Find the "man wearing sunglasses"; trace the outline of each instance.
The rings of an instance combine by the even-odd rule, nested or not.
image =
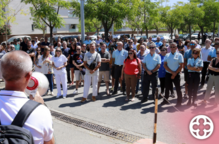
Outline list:
[[[143,100],[142,98],[141,103],[143,103],[147,101],[148,100],[148,96],[149,92],[150,83],[152,83],[152,96],[154,96],[156,87],[157,87],[157,79],[158,79],[157,75],[158,75],[157,73],[160,67],[161,61],[161,59],[159,55],[155,53],[156,47],[155,43],[151,43],[149,46],[150,52],[149,54],[145,56],[142,62],[144,64],[142,64],[145,71],[144,73],[143,86],[144,87],[143,92]]]
[[[219,47],[219,41],[216,41],[214,46],[216,47],[212,49],[211,50],[208,55],[208,61],[211,61],[212,59],[217,57],[216,52]]]
[[[214,49],[211,45],[211,40],[207,39],[206,38],[205,45],[206,46],[201,49],[201,53],[203,57],[202,56],[203,64],[202,74],[201,83],[201,87],[203,87],[206,81],[205,80],[207,72],[208,67],[210,63],[210,61],[208,59],[209,52],[213,49]]]
[[[169,93],[172,83],[173,82],[175,86],[177,94],[177,102],[176,107],[177,107],[181,106],[182,100],[182,94],[180,84],[180,73],[183,66],[183,58],[182,54],[176,51],[177,49],[177,43],[174,42],[170,44],[171,52],[167,54],[166,55],[164,59],[164,68],[166,69],[165,82],[166,87],[165,94],[165,98],[168,99],[169,97]],[[168,104],[168,102],[164,99],[162,103],[160,104],[163,105]]]

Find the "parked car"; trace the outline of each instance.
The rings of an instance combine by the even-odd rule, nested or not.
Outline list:
[[[147,36],[136,36],[136,38],[138,41],[141,37],[144,41],[147,39]]]
[[[102,38],[102,35],[105,35],[105,32],[99,32],[99,34],[97,35],[97,32],[93,35],[90,35],[95,39],[97,39],[97,36],[101,36],[100,37]],[[108,33],[108,36],[110,36],[110,33]]]
[[[198,33],[194,33],[191,35],[191,39],[198,39]]]
[[[210,33],[206,33],[208,37],[209,38],[213,38],[213,32],[208,32]],[[215,32],[214,37],[217,37],[217,33],[216,34]]]
[[[112,38],[116,38],[120,39],[120,37],[124,37],[125,36],[129,38],[130,38],[130,35],[128,34],[117,34],[112,36],[114,37]]]
[[[10,43],[14,41],[14,39],[17,39],[18,42],[20,42],[20,38],[22,38],[23,41],[24,39],[24,37],[27,37],[28,40],[31,40],[31,37],[30,36],[14,36],[10,38],[7,40],[8,43]],[[6,41],[3,41],[1,44],[6,43]]]
[[[55,39],[56,42],[58,39],[59,38],[63,39],[61,38],[65,36],[62,35],[55,35],[54,34],[53,39]],[[50,42],[50,37],[48,37],[48,41]]]
[[[67,35],[66,37],[66,35],[62,37],[61,40],[68,41],[66,40],[72,39],[73,41],[74,38],[78,38],[78,35]]]
[[[163,35],[152,35],[151,38],[152,36],[152,41],[155,42],[157,41],[157,37],[159,36],[161,41],[164,39]]]

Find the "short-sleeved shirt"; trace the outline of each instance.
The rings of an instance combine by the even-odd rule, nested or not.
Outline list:
[[[28,54],[35,53],[35,49],[31,48],[32,49],[27,49],[26,52]],[[34,57],[31,57],[32,61],[34,60]]]
[[[115,58],[115,63],[113,64],[118,65],[123,65],[124,60],[128,57],[128,51],[127,51],[123,49],[120,51],[118,49],[114,51],[112,55],[112,58]]]
[[[161,59],[159,55],[155,53],[151,56],[150,52],[149,54],[145,56],[142,62],[144,63],[142,64],[145,64],[147,69],[150,71],[154,69],[157,65],[161,64]]]
[[[124,62],[125,66],[124,70],[125,74],[131,75],[135,75],[139,73],[139,68],[138,64],[141,63],[140,59],[137,58],[137,60],[135,59],[130,60],[132,59],[126,59]],[[138,63],[137,61],[138,59]]]
[[[74,54],[78,53],[74,50],[71,50],[70,48],[69,52],[70,58],[69,59],[69,63],[72,64],[74,64],[72,62]]]
[[[50,141],[53,137],[52,117],[50,112],[48,108],[47,109],[44,105],[40,105],[33,111],[26,121],[23,127],[25,129],[30,131],[33,136],[34,143],[37,144],[43,144],[45,140],[46,141]],[[25,103],[29,100],[24,92],[14,91],[9,91],[3,90],[1,91],[0,92],[0,116],[1,124],[4,125],[10,125],[17,114],[18,112]]]
[[[52,57],[52,62],[54,63],[55,67],[60,67],[64,65],[67,61],[67,59],[63,54],[58,57]],[[60,73],[58,74],[66,73],[66,70],[64,66],[61,70],[56,70],[54,67],[54,73],[56,74]]]
[[[192,58],[192,50],[190,49],[186,51],[184,55],[184,57],[187,61],[188,63],[188,59],[191,58]],[[200,53],[200,57],[202,60],[202,53]],[[187,66],[184,67],[187,69]]]
[[[184,63],[184,60],[182,54],[178,53],[180,52],[175,52],[174,54],[170,53],[166,54],[165,59],[164,57],[164,62],[167,62],[167,65],[170,69],[171,70],[175,72],[179,67],[181,63]],[[167,71],[167,70],[165,71],[169,73],[171,73]]]
[[[102,62],[101,65],[102,66],[98,69],[101,71],[109,71],[109,62],[105,63],[107,62]],[[110,60],[110,53],[106,51],[105,51],[103,54],[101,50],[99,53],[101,57],[101,58],[105,58]]]
[[[164,60],[165,56],[162,56],[160,53],[161,60],[161,64],[159,69],[158,76],[160,78],[164,78],[166,74],[166,71],[164,67]]]
[[[82,54],[74,54],[72,60],[73,61],[78,65],[81,65],[83,63],[84,55]],[[75,65],[74,70],[79,70]],[[80,67],[83,68],[84,68],[84,66]]]
[[[142,62],[144,58],[148,53],[146,55],[145,52],[142,56],[141,54],[140,52],[137,54],[137,58],[141,60]],[[143,65],[141,65],[142,69],[141,74],[144,74],[144,70]]]
[[[99,54],[99,53],[96,52],[92,53],[88,52],[85,54],[84,61],[86,61],[89,66],[96,58],[96,65],[97,67],[97,63],[100,62],[101,62],[101,58]],[[86,75],[97,75],[98,77],[99,73],[99,69],[98,69],[92,74],[90,74],[90,72],[87,68],[86,71]]]
[[[179,46],[181,45],[177,45],[178,50],[182,50],[184,47],[184,45]],[[183,56],[184,55],[184,51],[179,51],[179,54],[180,52]]]
[[[201,49],[202,56],[202,60],[205,62],[211,62],[207,60],[208,58],[209,52],[214,49],[214,48],[210,46],[209,48],[204,47],[204,48]]]
[[[62,54],[67,58],[69,55],[70,48],[66,47],[68,48],[63,49],[65,48],[61,49],[62,50]]]
[[[85,40],[84,43],[87,45],[91,43],[93,41],[89,40]]]
[[[160,40],[159,42],[155,42],[157,48],[158,47],[159,49],[159,47],[163,45],[163,44]]]
[[[15,50],[20,50],[20,44],[16,43],[18,44],[14,44]]]
[[[101,44],[99,43],[104,41],[101,39],[97,40],[96,39],[96,44]]]
[[[6,53],[3,49],[0,53],[0,60],[2,58],[5,53],[6,55]]]
[[[216,49],[214,48],[209,52],[208,56],[212,56],[210,57],[213,58],[217,57],[216,53]]]
[[[26,52],[27,50],[27,44],[25,42],[21,42],[20,46],[22,47],[22,50]]]
[[[195,67],[198,68],[199,67],[203,67],[203,60],[199,58],[195,59],[193,58],[189,58],[188,61],[187,66],[190,65],[191,67]],[[198,71],[188,70],[188,72],[196,72]],[[201,72],[200,70],[199,72]]]

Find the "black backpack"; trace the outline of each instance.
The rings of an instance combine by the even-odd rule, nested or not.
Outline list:
[[[31,132],[26,129],[22,128],[24,125],[24,124],[29,116],[34,110],[36,108],[41,104],[34,101],[30,100],[29,99],[19,111],[17,115],[15,117],[11,125],[1,125],[1,120],[0,123],[0,144],[34,144],[33,136],[32,136]]]

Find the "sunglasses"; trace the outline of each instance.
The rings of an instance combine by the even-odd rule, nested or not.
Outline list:
[[[177,48],[175,47],[169,47],[172,48]]]
[[[40,51],[42,50],[38,50],[36,51]]]
[[[163,51],[167,51],[165,50],[160,50]]]
[[[78,51],[81,49],[76,49]]]
[[[156,47],[149,47],[149,49],[154,49]]]
[[[195,46],[195,44],[191,43],[190,44],[191,46]]]
[[[130,55],[134,53],[128,53]]]
[[[56,50],[56,52],[60,52],[62,51]]]
[[[194,52],[192,53],[198,55],[198,53],[196,52]]]

